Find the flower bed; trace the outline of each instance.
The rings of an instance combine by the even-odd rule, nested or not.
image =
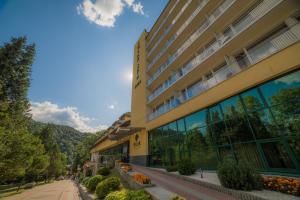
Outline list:
[[[264,187],[266,189],[277,191],[281,192],[298,196],[300,196],[300,181],[299,179],[280,177],[263,177]]]
[[[140,173],[135,173],[137,174],[133,174],[132,176],[135,181],[141,184],[151,184],[151,181],[149,177],[145,175]]]

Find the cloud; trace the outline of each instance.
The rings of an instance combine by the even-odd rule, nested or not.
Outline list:
[[[114,110],[115,109],[115,105],[112,104],[108,106],[108,108]]]
[[[76,107],[60,107],[56,104],[52,103],[48,101],[43,101],[45,102],[31,102],[31,106],[30,111],[34,120],[47,123],[52,123],[71,126],[72,127],[80,131],[85,132],[94,132],[105,129],[109,126],[104,125],[100,125],[95,127],[91,127],[89,124],[91,121],[96,120],[87,117],[81,116]]]
[[[117,17],[121,15],[123,11],[125,6],[126,6],[132,9],[132,11],[139,14],[144,15],[143,6],[140,2],[136,3],[135,4],[135,0],[83,0],[83,2],[77,6],[77,10],[78,14],[81,14],[85,16],[89,21],[94,23],[100,26],[109,27],[113,27],[115,23]]]

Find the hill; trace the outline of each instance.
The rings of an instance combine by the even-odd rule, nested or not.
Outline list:
[[[32,120],[32,121],[29,126],[29,131],[35,134],[39,134],[44,127],[48,125],[49,126],[54,129],[54,138],[57,143],[60,147],[61,151],[66,154],[68,158],[68,162],[71,163],[73,156],[73,152],[75,152],[76,146],[78,144],[86,138],[89,134],[90,133],[83,133],[71,127],[63,125],[52,124],[50,123],[45,123],[37,122]]]

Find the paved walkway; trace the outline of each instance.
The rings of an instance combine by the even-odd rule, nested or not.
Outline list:
[[[177,178],[172,176],[167,175],[157,170],[150,169],[145,167],[137,166],[133,166],[134,170],[142,173],[150,177],[151,181],[157,186],[161,187],[167,190],[177,194],[188,199],[189,200],[234,200],[235,198],[231,196],[211,189],[183,180]]]
[[[47,184],[34,187],[33,189],[29,189],[22,192],[22,193],[5,198],[3,199],[8,200],[80,200],[78,190],[76,184],[69,180],[64,180],[62,181],[56,181],[52,183]]]

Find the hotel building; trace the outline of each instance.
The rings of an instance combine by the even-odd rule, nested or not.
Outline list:
[[[97,153],[128,141],[129,161],[138,164],[157,167],[173,165],[185,158],[191,159],[200,169],[216,169],[218,162],[231,153],[237,159],[243,158],[248,160],[263,173],[300,176],[300,15],[300,0],[170,0],[149,32],[143,31],[134,48],[133,81],[132,85],[131,128],[123,138],[116,141],[108,147],[92,151]]]

